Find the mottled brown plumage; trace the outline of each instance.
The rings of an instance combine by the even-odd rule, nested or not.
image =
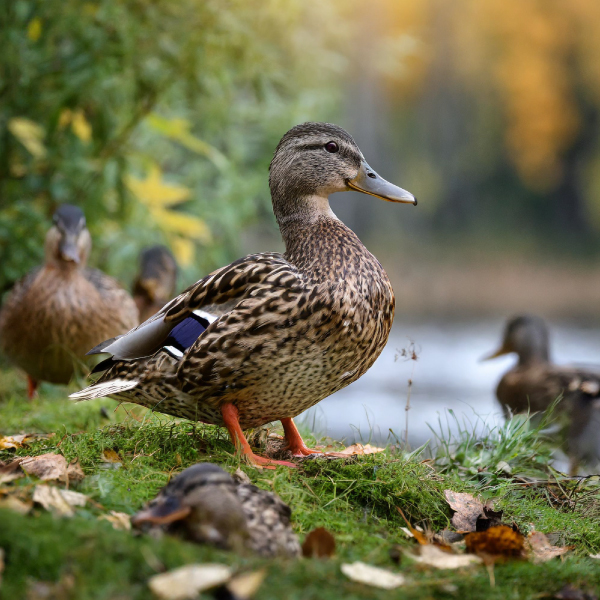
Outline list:
[[[600,459],[600,371],[554,365],[550,359],[548,330],[543,320],[533,316],[520,316],[512,319],[507,323],[501,348],[488,358],[492,358],[509,353],[517,353],[518,363],[501,378],[497,388],[497,397],[507,417],[512,413],[543,412],[558,398],[562,398],[557,410],[567,418],[567,450],[572,462],[571,470],[576,472],[576,466],[581,462],[596,464]]]
[[[133,286],[133,297],[140,314],[140,322],[143,322],[160,310],[173,296],[176,284],[178,267],[175,259],[170,251],[165,246],[156,245],[144,249],[140,254],[140,269]]]
[[[132,299],[115,280],[97,270],[85,267],[91,246],[91,240],[82,211],[75,206],[63,205],[55,212],[54,224],[46,236],[45,250],[46,256],[45,263],[18,282],[10,293],[0,314],[0,350],[14,363],[30,376],[30,392],[35,390],[35,382],[42,380],[54,383],[67,383],[73,374],[74,364],[84,356],[91,346],[111,335],[123,334],[138,323],[138,312]]]
[[[240,552],[247,550],[264,557],[298,557],[300,552],[299,543],[291,528],[291,509],[276,495],[250,484],[236,481],[219,466],[209,463],[200,463],[186,469],[161,490],[157,497],[131,519],[134,526],[143,530],[158,528],[169,533],[182,536],[190,540]]]
[[[387,341],[394,315],[394,293],[384,269],[353,232],[334,216],[328,203],[330,193],[354,189],[392,201],[416,203],[413,196],[380,178],[368,165],[351,137],[343,129],[330,124],[306,123],[289,130],[278,146],[270,168],[270,183],[274,212],[284,239],[287,252],[249,255],[208,275],[165,306],[162,311],[123,338],[100,345],[94,352],[108,352],[113,356],[100,367],[106,370],[95,384],[71,397],[79,400],[108,395],[142,404],[172,415],[227,426],[234,441],[254,463],[275,463],[252,454],[241,430],[281,419],[291,451],[298,456],[313,452],[304,446],[291,419],[361,376],[373,365]],[[202,318],[206,330],[188,340],[184,328],[193,329]]]

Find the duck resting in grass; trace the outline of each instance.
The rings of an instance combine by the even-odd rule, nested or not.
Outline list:
[[[108,336],[123,334],[139,323],[138,311],[132,298],[114,279],[97,270],[85,267],[91,248],[91,238],[82,209],[63,203],[54,213],[52,226],[47,233],[45,243],[45,263],[21,279],[10,292],[0,314],[0,350],[17,366],[28,374],[28,396],[32,399],[39,381],[67,384],[74,372],[74,364],[83,358],[91,345],[99,343]]]
[[[188,288],[147,321],[125,335],[99,344],[90,352],[111,354],[95,368],[101,375],[95,384],[70,396],[77,401],[106,396],[137,403],[167,414],[226,427],[235,445],[252,464],[270,467],[295,464],[254,455],[242,430],[281,420],[288,448],[295,457],[317,453],[306,447],[292,419],[328,396],[358,379],[370,368],[386,344],[393,320],[395,301],[389,278],[379,262],[331,210],[328,199],[331,193],[355,190],[392,202],[416,204],[415,196],[381,178],[368,164],[351,136],[343,128],[327,123],[305,123],[292,128],[280,140],[271,163],[269,179],[273,208],[285,245],[285,253],[251,254],[215,271]]]
[[[140,321],[145,321],[163,307],[171,298],[175,290],[178,269],[176,261],[169,249],[161,245],[154,245],[143,250],[140,254],[140,269],[133,286],[133,297],[140,313]]]
[[[142,530],[156,530],[182,536],[189,540],[239,552],[248,550],[263,557],[297,557],[300,553],[300,545],[291,528],[291,510],[276,494],[261,489],[249,483],[236,481],[220,467],[211,463],[198,463],[182,471],[159,492],[158,496],[132,518],[132,525]]]
[[[505,354],[515,353],[518,357],[518,363],[502,377],[497,388],[497,397],[507,418],[513,413],[544,412],[557,398],[562,398],[557,410],[567,418],[567,452],[571,460],[570,472],[575,475],[581,462],[594,466],[600,462],[600,370],[554,365],[550,358],[548,329],[543,319],[527,314],[510,319],[506,325],[501,348],[485,359],[492,359]]]

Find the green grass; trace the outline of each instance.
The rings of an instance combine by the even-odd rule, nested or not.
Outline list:
[[[7,553],[2,592],[6,598],[25,598],[28,582],[35,580],[55,582],[68,575],[75,579],[77,599],[110,599],[149,598],[147,579],[158,571],[193,562],[221,561],[242,570],[266,567],[268,575],[256,598],[267,600],[272,598],[330,600],[341,598],[525,598],[551,596],[568,582],[592,589],[600,589],[600,563],[587,555],[600,552],[600,501],[597,481],[562,488],[547,485],[523,486],[514,477],[530,468],[547,472],[544,461],[536,462],[536,457],[545,456],[537,437],[515,423],[492,439],[473,441],[459,448],[463,456],[435,467],[435,462],[388,452],[342,460],[305,460],[298,469],[256,470],[238,461],[224,429],[171,419],[127,404],[115,411],[116,403],[108,400],[71,404],[64,388],[44,386],[38,399],[27,402],[23,380],[10,370],[0,370],[0,435],[23,432],[56,433],[54,437],[15,451],[0,451],[0,460],[53,451],[62,452],[68,460],[78,458],[87,477],[75,488],[91,497],[93,502],[71,519],[57,519],[37,508],[26,517],[0,507],[0,547]],[[197,461],[213,461],[231,472],[240,466],[259,487],[276,491],[293,509],[293,526],[301,538],[314,527],[324,526],[337,537],[337,556],[331,560],[268,560],[239,556],[165,537],[159,540],[115,530],[97,517],[111,509],[133,514],[176,473]],[[557,560],[541,565],[514,563],[495,566],[496,587],[492,588],[485,568],[456,572],[422,569],[406,558],[397,567],[388,556],[392,545],[413,546],[399,528],[405,525],[395,507],[400,507],[412,523],[437,531],[449,525],[450,512],[442,494],[445,489],[468,491],[495,498],[497,507],[504,510],[505,519],[527,530],[533,524],[538,531],[557,533],[561,544],[574,544],[576,550],[562,561]],[[401,591],[386,592],[351,582],[340,573],[340,563],[357,560],[405,573],[409,584]],[[511,464],[511,476],[481,463],[484,448],[493,453],[494,464],[503,459]],[[124,461],[120,469],[101,461],[103,449],[114,449]],[[28,493],[35,482],[27,477],[3,488]],[[465,478],[464,461],[478,464],[484,470]],[[502,450],[488,448],[497,439],[504,439]],[[447,443],[451,453],[461,444]],[[477,476],[492,471],[493,477]]]

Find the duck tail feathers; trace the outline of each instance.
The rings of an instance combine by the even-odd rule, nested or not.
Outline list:
[[[111,396],[133,389],[138,385],[139,381],[136,379],[114,379],[94,384],[80,391],[69,395],[69,398],[75,401],[82,401]]]

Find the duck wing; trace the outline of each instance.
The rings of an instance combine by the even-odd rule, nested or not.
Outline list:
[[[150,356],[164,347],[175,349],[177,356],[191,346],[205,330],[224,315],[229,313],[241,302],[249,298],[266,297],[269,290],[285,288],[299,289],[302,283],[301,276],[297,269],[277,253],[265,253],[247,256],[210,274],[188,288],[149,319],[126,334],[103,342],[91,350],[88,354],[108,353],[116,360],[133,360]]]

